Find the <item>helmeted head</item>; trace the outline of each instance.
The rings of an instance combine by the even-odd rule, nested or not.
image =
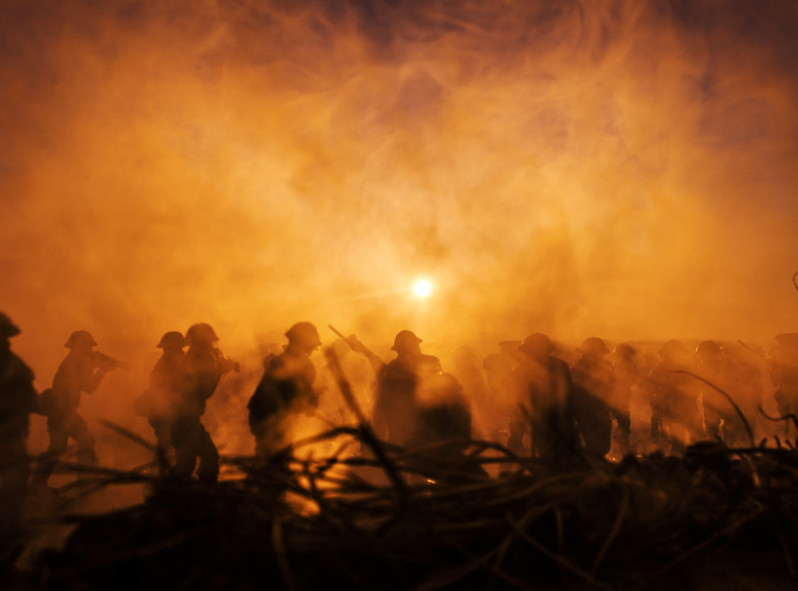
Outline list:
[[[670,340],[665,342],[659,352],[661,358],[665,361],[671,362],[686,363],[689,356],[689,352],[686,346],[681,341],[675,340]]]
[[[720,360],[723,355],[723,351],[722,347],[712,340],[706,340],[699,343],[696,348],[696,354],[703,362],[715,362]]]
[[[182,350],[187,344],[186,340],[180,331],[169,331],[169,332],[164,333],[156,347],[166,350]]]
[[[70,349],[90,349],[95,346],[97,346],[97,343],[91,334],[85,330],[79,330],[72,333],[66,342],[64,346]]]
[[[540,333],[534,333],[525,339],[518,349],[523,353],[532,358],[538,359],[542,359],[550,355],[554,349],[554,345],[548,336]]]
[[[583,355],[587,357],[597,358],[601,358],[608,354],[610,351],[603,339],[596,337],[589,337],[583,341],[578,350]]]
[[[420,353],[420,348],[419,346],[422,340],[409,330],[403,330],[396,334],[393,346],[390,348],[400,354],[405,353]]]
[[[613,353],[616,358],[626,361],[631,361],[638,351],[632,346],[627,343],[621,343],[616,346]]]
[[[212,346],[214,342],[219,342],[219,338],[212,327],[206,323],[198,323],[189,327],[186,333],[185,339],[189,347],[193,347]]]
[[[291,326],[285,334],[289,342],[289,347],[307,352],[311,352],[318,348],[321,344],[321,340],[317,329],[314,324],[306,321],[300,321]]]
[[[7,339],[16,335],[20,334],[20,330],[11,320],[9,316],[4,313],[0,312],[0,337]]]

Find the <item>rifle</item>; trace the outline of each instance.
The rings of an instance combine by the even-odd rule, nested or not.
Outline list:
[[[92,360],[95,365],[99,367],[103,367],[109,370],[121,369],[127,371],[131,370],[129,364],[116,359],[98,351],[92,351]]]
[[[338,330],[330,324],[328,324],[328,328],[341,339],[354,351],[363,354],[371,363],[375,373],[378,373],[385,364],[385,362],[369,349],[353,335],[350,338],[345,336]]]

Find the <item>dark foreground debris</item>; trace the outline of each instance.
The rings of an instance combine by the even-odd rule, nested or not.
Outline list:
[[[472,442],[464,455],[447,463],[447,474],[432,483],[428,461],[439,474],[442,464],[432,449],[411,452],[385,446],[378,461],[372,453],[352,454],[351,449],[363,444],[362,429],[339,428],[297,445],[268,465],[249,458],[227,458],[227,480],[213,487],[152,480],[151,493],[142,505],[97,516],[70,518],[80,522],[62,550],[42,554],[33,573],[24,579],[30,588],[76,590],[111,589],[342,589],[431,591],[441,589],[795,589],[798,558],[798,454],[792,449],[756,448],[733,450],[709,441],[694,446],[681,458],[657,454],[556,474],[491,443]],[[121,475],[109,472],[104,477],[110,485]],[[315,458],[310,448],[332,450]],[[485,477],[481,468],[501,476]]]

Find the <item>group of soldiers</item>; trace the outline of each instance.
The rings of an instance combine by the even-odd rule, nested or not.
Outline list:
[[[752,426],[761,403],[765,378],[770,380],[781,415],[795,414],[798,406],[798,334],[778,335],[776,347],[759,366],[712,341],[700,342],[693,353],[680,341],[668,341],[655,353],[624,343],[611,348],[600,337],[587,338],[574,352],[558,349],[548,336],[536,332],[522,341],[502,341],[499,352],[485,357],[480,373],[484,378],[484,397],[476,396],[451,373],[445,372],[438,357],[421,352],[421,339],[408,329],[397,333],[392,348],[396,356],[386,363],[355,337],[339,335],[348,352],[369,361],[376,386],[365,417],[377,439],[399,447],[430,446],[442,461],[460,457],[474,436],[499,442],[518,455],[533,456],[554,469],[589,459],[601,461],[615,444],[621,455],[638,451],[632,441],[630,400],[637,394],[647,398],[650,409],[650,440],[655,448],[674,450],[684,444],[711,437],[737,446],[753,440]],[[96,464],[95,440],[79,412],[81,394],[95,392],[107,374],[125,365],[95,350],[97,343],[87,330],[73,332],[64,345],[70,350],[56,372],[52,386],[39,394],[35,389],[33,372],[10,349],[10,339],[20,332],[8,316],[0,313],[0,449],[0,496],[7,527],[20,517],[27,489],[44,489],[70,438],[76,442],[78,462]],[[219,476],[219,452],[201,420],[207,404],[225,373],[239,370],[239,365],[220,352],[217,335],[210,325],[199,322],[185,332],[166,332],[157,345],[163,353],[151,371],[148,386],[135,402],[136,411],[150,422],[157,440],[158,463],[169,478],[214,483]],[[257,457],[269,458],[290,443],[292,427],[302,415],[313,416],[320,404],[320,391],[313,356],[322,343],[315,325],[299,321],[286,332],[287,345],[263,359],[263,373],[246,406]],[[49,445],[32,468],[26,449],[30,412],[46,415]]]

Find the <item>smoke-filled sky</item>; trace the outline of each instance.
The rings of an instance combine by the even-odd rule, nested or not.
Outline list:
[[[108,352],[152,350],[161,334],[202,320],[213,324],[227,349],[242,350],[275,340],[296,320],[311,320],[329,342],[327,323],[387,347],[397,330],[410,327],[426,340],[518,338],[540,330],[560,339],[739,338],[768,342],[776,333],[798,330],[798,295],[791,279],[798,266],[798,6],[794,1],[576,0],[426,0],[207,0],[176,2],[103,0],[5,0],[0,15],[0,266],[3,278],[0,306],[24,329],[14,346],[48,378],[65,351],[61,346],[71,330],[88,328]],[[418,276],[427,276],[436,288],[427,300],[415,300],[409,288]]]

